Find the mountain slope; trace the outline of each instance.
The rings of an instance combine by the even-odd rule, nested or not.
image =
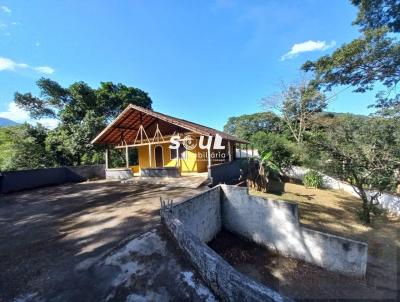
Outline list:
[[[19,124],[9,119],[0,117],[0,127],[13,126],[17,125]]]

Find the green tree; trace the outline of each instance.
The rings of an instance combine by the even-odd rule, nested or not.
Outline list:
[[[282,126],[280,118],[272,112],[261,112],[255,114],[243,115],[236,117],[230,117],[224,127],[224,131],[228,133],[244,139],[249,141],[253,134],[259,131],[270,132],[280,132]]]
[[[298,164],[298,159],[295,151],[296,147],[293,142],[289,141],[285,136],[276,133],[266,132],[259,131],[252,136],[250,140],[252,144],[259,152],[259,154],[265,154],[266,152],[270,152],[269,159],[272,163],[278,167],[280,171],[285,168],[287,168],[294,164]]]
[[[372,89],[378,84],[382,84],[386,89],[377,94],[376,106],[381,114],[388,115],[399,115],[400,109],[400,95],[395,90],[400,78],[400,44],[398,38],[400,27],[400,0],[354,0],[351,2],[359,8],[356,20],[352,23],[360,27],[361,36],[335,50],[331,55],[324,56],[314,62],[308,61],[302,66],[303,70],[313,72],[315,79],[313,83],[328,90],[337,85],[353,86],[356,92],[364,92]]]
[[[399,160],[400,156],[400,132],[396,123],[395,119],[381,118],[376,117],[368,119],[351,116],[340,116],[335,125],[329,126],[327,130],[323,132],[313,134],[311,142],[312,149],[309,151],[320,158],[318,169],[330,175],[349,182],[354,187],[355,191],[360,197],[362,201],[362,211],[360,211],[360,216],[364,222],[371,223],[371,214],[375,209],[376,199],[382,191],[394,188],[397,180],[396,171],[400,164]],[[377,192],[372,195],[367,194],[366,189],[373,189]]]
[[[300,81],[302,82],[292,84],[288,86],[284,85],[279,93],[265,98],[263,100],[263,104],[267,110],[275,110],[279,112],[282,120],[288,129],[293,139],[299,145],[303,144],[305,131],[311,126],[312,117],[317,113],[323,111],[327,105],[325,96],[316,89],[317,88],[306,81]]]
[[[48,130],[40,124],[34,126],[27,124],[14,127],[7,128],[7,144],[10,151],[7,157],[2,159],[0,169],[3,170],[16,170],[34,168],[41,168],[54,165],[53,164],[52,160],[45,151],[45,142]]]
[[[97,134],[129,104],[134,104],[142,107],[151,109],[152,101],[146,92],[136,88],[110,82],[101,82],[99,88],[94,89],[84,82],[75,82],[66,89],[58,83],[49,79],[41,78],[37,83],[40,90],[40,96],[36,97],[29,93],[22,94],[16,91],[14,101],[20,108],[28,111],[33,119],[44,118],[55,118],[59,120],[59,124],[57,128],[49,132],[45,140],[45,151],[54,161],[58,165],[76,165],[97,163],[103,159],[104,146],[93,146],[90,142]]]

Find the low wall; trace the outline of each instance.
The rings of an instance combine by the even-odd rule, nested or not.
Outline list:
[[[185,228],[197,237],[203,242],[210,242],[221,229],[221,211],[220,202],[221,188],[217,186],[184,201],[173,205],[171,211],[173,216],[181,221],[185,226]]]
[[[398,196],[386,193],[382,193],[378,196],[377,201],[382,208],[385,209],[391,213],[396,215],[400,215],[400,197]],[[353,195],[354,196],[359,197],[359,196],[351,185],[345,182],[336,179],[323,174],[323,187],[328,189],[341,190]],[[284,172],[289,177],[303,182],[304,175],[311,169],[309,169],[302,167],[294,166]],[[372,196],[376,194],[376,191],[371,190],[367,190],[366,192],[368,196]]]
[[[222,203],[221,210],[223,227],[230,231],[241,235],[267,247],[276,250],[284,255],[304,260],[329,270],[352,275],[361,276],[365,275],[367,260],[367,244],[337,236],[305,228],[300,225],[298,217],[298,208],[297,204],[281,201],[275,201],[249,195],[246,188],[222,185]]]
[[[213,290],[216,295],[223,301],[255,301],[259,302],[270,301],[292,301],[281,295],[275,291],[253,280],[237,271],[231,266],[219,255],[205,244],[196,236],[187,230],[186,226],[179,219],[166,215],[163,219],[164,224],[182,250],[196,268],[204,280]]]
[[[131,169],[129,168],[113,168],[111,169],[106,169],[105,173],[106,175],[106,179],[109,180],[125,180],[133,177],[133,173]]]
[[[95,165],[93,166],[61,167],[55,168],[49,168],[2,172],[0,174],[0,193],[7,193],[40,187],[53,185],[57,185],[68,182],[78,182],[93,178],[105,178],[105,165]]]
[[[238,159],[231,162],[224,163],[212,165],[208,168],[208,174],[213,186],[223,183],[228,183],[228,184],[236,181],[239,180],[241,173],[240,168],[241,170],[241,164],[242,160]]]
[[[160,167],[158,168],[142,168],[141,171],[141,176],[148,177],[180,177],[181,175],[179,169],[175,167]]]

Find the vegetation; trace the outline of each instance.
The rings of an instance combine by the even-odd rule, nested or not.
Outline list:
[[[77,82],[65,88],[53,80],[41,78],[37,83],[40,90],[40,97],[34,96],[30,93],[15,93],[14,102],[21,108],[27,110],[33,119],[46,118],[55,118],[60,122],[54,130],[49,130],[40,125],[32,126],[27,124],[19,126],[0,129],[0,146],[1,150],[0,163],[0,170],[15,170],[28,168],[49,167],[69,165],[93,164],[103,162],[103,157],[104,146],[94,146],[90,142],[98,133],[130,103],[151,109],[152,101],[146,92],[139,89],[109,82],[101,82],[99,88],[92,88],[84,82]],[[120,161],[119,157],[115,156],[114,161]]]
[[[323,184],[323,176],[318,172],[314,170],[311,170],[305,174],[304,177],[304,183],[307,188],[321,188]]]
[[[272,121],[279,127],[269,126],[270,132],[261,129],[249,137],[242,137],[250,140],[262,154],[268,153],[276,165],[283,167],[296,163],[312,168],[350,183],[362,200],[362,206],[358,214],[363,222],[370,223],[372,215],[377,213],[376,201],[381,192],[388,190],[394,192],[400,183],[400,131],[398,126],[400,122],[400,95],[395,90],[400,78],[400,43],[398,39],[400,28],[400,0],[352,0],[353,4],[358,7],[358,14],[354,24],[360,28],[360,37],[338,48],[330,55],[324,56],[314,62],[308,61],[301,67],[305,71],[311,73],[312,77],[311,81],[303,81],[283,87],[279,93],[265,98],[263,102],[267,109],[279,113],[278,119]],[[375,103],[376,113],[368,117],[322,113],[326,106],[328,98],[323,95],[338,86],[352,87],[355,92],[361,93],[383,86],[383,90],[377,93]],[[306,178],[308,185],[317,186],[321,183],[317,173],[311,172]],[[242,121],[241,125],[247,126],[244,115],[236,119]],[[247,133],[245,128],[236,134]],[[376,193],[370,194],[366,191],[372,189]]]

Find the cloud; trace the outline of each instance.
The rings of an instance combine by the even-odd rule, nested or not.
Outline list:
[[[54,69],[48,66],[39,66],[35,67],[24,63],[18,63],[8,58],[0,57],[0,71],[16,71],[22,69],[28,69],[44,74],[50,74],[54,73]]]
[[[6,13],[11,14],[12,10],[6,6],[4,5],[0,7],[1,10]]]
[[[304,52],[319,51],[323,51],[333,47],[336,45],[336,41],[330,41],[332,42],[328,43],[325,41],[314,41],[310,40],[305,42],[301,43],[294,44],[289,52],[288,52],[281,57],[281,61],[294,58],[298,56],[299,54]]]
[[[29,113],[24,110],[18,107],[14,102],[10,102],[8,106],[8,110],[3,112],[0,112],[0,117],[7,118],[16,122],[23,122],[28,120],[29,118]]]
[[[41,66],[37,67],[33,67],[32,69],[40,73],[46,74],[50,74],[54,73],[55,70],[52,68],[48,66]]]
[[[35,124],[39,123],[46,127],[46,128],[53,129],[59,124],[58,120],[50,118],[44,118],[36,120],[30,119],[29,114],[28,112],[18,107],[14,102],[9,102],[7,111],[0,112],[0,117],[6,118],[19,123],[27,122],[31,124]]]

